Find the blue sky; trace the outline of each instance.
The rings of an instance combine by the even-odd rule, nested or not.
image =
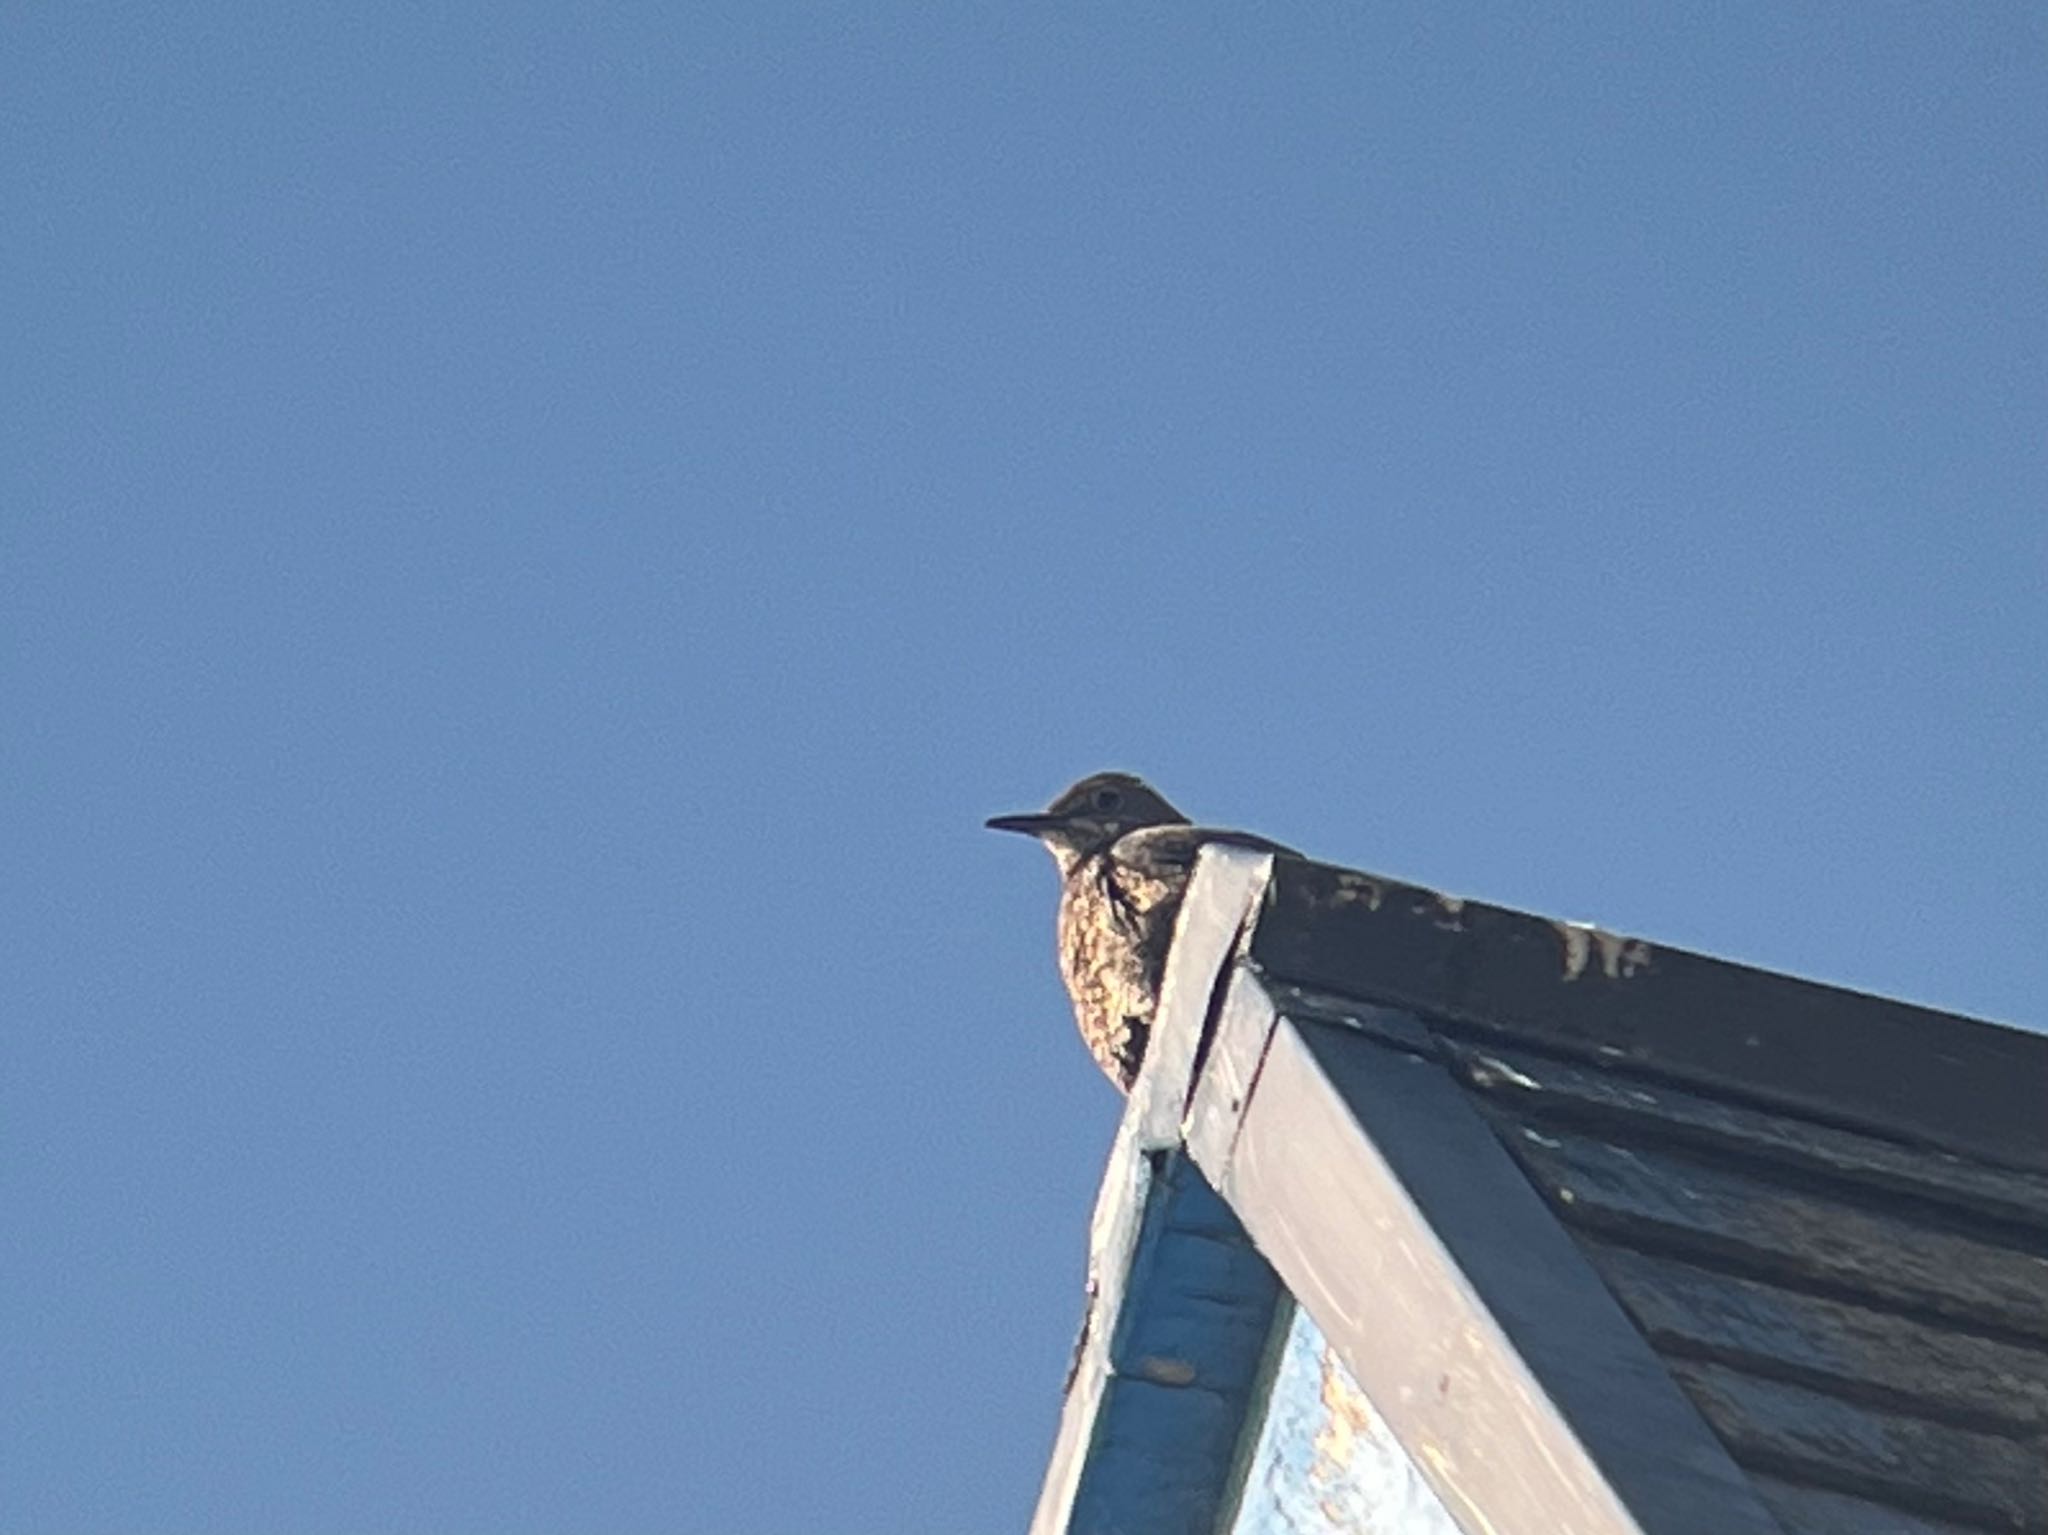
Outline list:
[[[2048,35],[2033,7],[1854,3],[1669,10],[1409,4],[1277,7],[14,7],[0,25],[0,718],[0,1207],[0,1528],[15,1530],[946,1532],[1018,1528],[1037,1489],[1081,1297],[1086,1218],[1118,1104],[1074,1037],[1050,961],[1051,864],[979,825],[1105,765],[1142,770],[1198,816],[1258,828],[1329,860],[1962,1011],[2041,1026],[2048,924]]]

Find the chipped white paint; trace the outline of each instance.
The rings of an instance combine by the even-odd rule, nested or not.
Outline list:
[[[1596,942],[1601,947],[1603,970],[1610,979],[1631,979],[1638,970],[1647,969],[1651,962],[1651,950],[1648,944],[1639,939],[1604,933],[1596,933]]]
[[[1342,871],[1336,875],[1333,904],[1363,903],[1370,912],[1378,912],[1384,899],[1384,888],[1378,881],[1351,871]]]
[[[1444,931],[1461,932],[1466,929],[1461,915],[1466,903],[1463,898],[1440,893],[1434,893],[1429,904],[1418,905],[1415,909],[1418,914],[1430,915],[1434,926]]]
[[[1589,924],[1562,921],[1551,924],[1559,934],[1564,954],[1562,979],[1569,984],[1584,975],[1597,954],[1600,973],[1610,980],[1624,980],[1649,967],[1652,961],[1652,949],[1642,940],[1612,933]]]
[[[1533,1129],[1524,1127],[1521,1132],[1523,1138],[1533,1143],[1549,1149],[1559,1149],[1563,1144],[1560,1140],[1546,1136]]]
[[[1563,943],[1564,953],[1563,980],[1568,983],[1576,981],[1584,971],[1590,955],[1591,944],[1589,927],[1571,922],[1558,922],[1553,924]]]

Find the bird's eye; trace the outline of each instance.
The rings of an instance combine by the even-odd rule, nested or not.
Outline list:
[[[1093,808],[1102,811],[1112,811],[1120,806],[1122,799],[1121,792],[1113,788],[1102,788],[1095,791],[1092,798]]]

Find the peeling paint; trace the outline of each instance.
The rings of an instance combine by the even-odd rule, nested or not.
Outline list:
[[[1250,1454],[1243,1498],[1230,1529],[1241,1535],[1455,1535],[1469,1535],[1451,1518],[1374,1403],[1306,1313],[1296,1311],[1281,1351],[1263,1424]]]
[[[1609,979],[1631,979],[1638,970],[1648,968],[1651,960],[1651,948],[1640,939],[1628,938],[1596,930],[1594,936],[1601,953],[1602,969]]]
[[[1652,949],[1642,940],[1611,933],[1586,923],[1556,922],[1552,926],[1558,932],[1563,948],[1563,980],[1568,983],[1578,980],[1586,971],[1597,952],[1600,972],[1609,980],[1631,979],[1638,971],[1648,969],[1652,962]]]
[[[1565,921],[1552,924],[1563,942],[1564,954],[1563,980],[1568,983],[1576,981],[1585,969],[1590,953],[1590,928]]]
[[[1333,905],[1363,903],[1369,911],[1378,912],[1384,900],[1384,887],[1374,879],[1349,871],[1342,871],[1337,874],[1331,900]]]
[[[1429,902],[1418,904],[1414,909],[1418,915],[1430,915],[1434,926],[1444,931],[1461,932],[1466,930],[1461,916],[1465,903],[1464,898],[1437,893],[1432,895]]]
[[[1373,1411],[1362,1393],[1351,1387],[1332,1350],[1326,1346],[1321,1353],[1319,1398],[1327,1414],[1312,1443],[1316,1457],[1310,1468],[1310,1476],[1318,1481],[1334,1478],[1350,1466],[1358,1437],[1378,1433]]]

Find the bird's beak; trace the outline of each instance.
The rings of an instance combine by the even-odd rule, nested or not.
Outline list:
[[[1042,813],[1000,816],[991,818],[984,823],[986,827],[993,830],[1014,832],[1037,837],[1064,824],[1064,818]]]

